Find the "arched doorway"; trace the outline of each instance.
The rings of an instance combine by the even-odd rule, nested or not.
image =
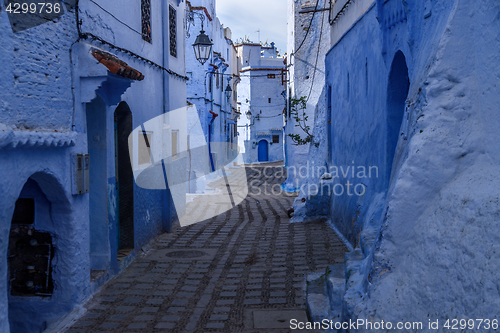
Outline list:
[[[9,235],[8,258],[9,282],[9,319],[11,332],[41,332],[47,327],[46,320],[43,315],[35,312],[41,312],[42,303],[35,304],[43,299],[51,299],[54,290],[53,271],[53,262],[55,251],[51,233],[42,231],[52,224],[51,211],[51,204],[37,183],[31,177],[25,184],[16,202],[11,222],[11,227]]]
[[[87,247],[83,244],[77,244],[77,241],[87,238],[81,217],[75,214],[76,207],[68,200],[71,194],[65,192],[63,184],[53,173],[37,172],[30,176],[23,185],[15,202],[10,201],[7,211],[0,212],[3,221],[9,220],[11,224],[7,234],[2,228],[2,239],[9,242],[4,255],[9,273],[5,276],[7,290],[9,323],[11,332],[43,332],[49,323],[75,305],[80,300],[84,290],[89,288],[88,269],[83,251]]]
[[[398,142],[401,135],[401,126],[405,111],[405,103],[408,95],[410,84],[407,64],[404,54],[399,50],[395,55],[392,63],[388,81],[387,104],[387,149],[386,154],[387,158],[386,163],[387,167],[386,171],[387,179],[386,177],[388,185],[391,180],[392,171],[393,167],[397,166],[401,152],[398,146]]]
[[[129,151],[128,138],[133,129],[132,116],[131,110],[125,102],[121,102],[116,109],[114,114],[115,128],[115,161],[117,213],[117,240],[118,258],[119,260],[130,253],[134,246],[134,180]]]
[[[265,140],[260,140],[258,144],[258,161],[260,162],[264,162],[268,161],[268,142]]]

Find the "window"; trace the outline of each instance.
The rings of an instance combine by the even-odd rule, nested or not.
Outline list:
[[[178,153],[178,131],[176,130],[174,131],[172,131],[172,157],[176,156]]]
[[[150,164],[151,162],[151,140],[152,134],[151,132],[139,131],[138,134],[138,163],[139,165],[144,164]]]
[[[209,74],[209,78],[208,91],[210,94],[212,91],[212,83],[213,85],[212,80],[212,74]]]
[[[267,77],[269,79],[273,79],[277,76],[274,74],[268,74]]]
[[[141,13],[142,35],[142,39],[150,43],[151,43],[152,40],[151,35],[151,5],[150,0],[141,0]]]
[[[272,143],[278,143],[280,142],[279,138],[281,137],[278,135],[273,135],[272,138]]]
[[[176,39],[177,35],[176,26],[176,12],[174,8],[170,6],[169,7],[169,29],[170,53],[173,57],[177,57],[177,44]]]
[[[219,76],[218,70],[215,75],[216,75],[216,88],[219,88],[220,83]]]
[[[271,98],[268,98],[268,103],[271,103]]]

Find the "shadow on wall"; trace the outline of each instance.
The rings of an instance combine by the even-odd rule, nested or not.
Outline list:
[[[391,182],[391,176],[399,163],[403,149],[403,140],[398,144],[399,139],[402,135],[402,125],[404,117],[406,100],[408,95],[410,84],[407,64],[404,54],[399,50],[395,55],[391,66],[391,70],[389,75],[387,99],[387,155],[387,187]]]
[[[132,116],[131,110],[125,102],[121,102],[115,110],[115,134],[117,175],[116,176],[118,214],[117,219],[119,221],[117,234],[118,250],[130,249],[134,249],[134,178],[129,151],[128,138],[133,129]]]

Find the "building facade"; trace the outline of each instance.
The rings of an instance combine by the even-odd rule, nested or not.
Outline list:
[[[215,0],[194,0],[188,3],[189,14],[188,19],[189,33],[186,44],[187,73],[190,79],[187,86],[187,99],[189,103],[188,131],[191,154],[189,159],[188,180],[188,192],[193,193],[203,193],[208,182],[212,181],[221,175],[216,171],[233,160],[237,155],[236,122],[237,112],[236,105],[237,87],[239,80],[237,69],[237,57],[236,50],[231,39],[232,37],[230,28],[222,25],[216,15],[215,8]],[[203,65],[196,59],[192,46],[201,30],[205,31],[213,43],[210,57]]]
[[[285,191],[295,192],[307,188],[307,183],[312,180],[308,177],[302,177],[298,171],[308,167],[308,161],[313,161],[320,166],[325,166],[330,157],[327,150],[327,146],[321,132],[315,129],[316,120],[324,118],[325,102],[325,65],[324,58],[330,47],[330,25],[328,21],[330,0],[311,1],[307,0],[288,0],[287,8],[288,12],[287,28],[288,32],[287,54],[288,84],[287,92],[289,101],[306,98],[305,109],[299,111],[295,115],[289,103],[286,120],[285,133],[285,166],[288,172],[287,180],[282,186]],[[300,144],[290,136],[297,135],[304,140],[311,134],[311,143]],[[303,127],[309,127],[307,134],[299,124]],[[297,116],[301,120],[297,122]]]
[[[495,125],[500,121],[498,113],[499,55],[500,6],[494,1],[478,1],[472,6],[466,1],[345,0],[332,2],[330,10],[331,48],[326,55],[326,99],[325,118],[316,120],[316,128],[322,127],[332,159],[327,170],[330,187],[327,216],[352,250],[346,257],[346,264],[330,267],[326,281],[329,286],[322,306],[308,302],[314,318],[323,318],[325,313],[341,321],[371,318],[372,322],[422,321],[425,331],[429,321],[445,323],[447,319],[478,316],[492,317],[498,305],[495,271],[499,269],[498,261],[490,256],[498,250],[498,230],[490,225],[498,219],[499,135]],[[365,326],[357,331],[371,330]]]
[[[283,114],[285,110],[286,74],[283,57],[278,56],[277,50],[273,42],[270,46],[247,42],[236,45],[239,61],[240,82],[238,92],[238,110],[241,114],[238,125],[239,144],[244,163],[283,161]]]
[[[4,176],[0,181],[3,198],[0,204],[1,237],[0,284],[0,332],[38,332],[54,327],[77,305],[94,293],[97,288],[128,265],[140,249],[161,232],[171,230],[183,205],[172,205],[172,195],[185,196],[185,192],[173,193],[165,184],[163,189],[155,190],[139,186],[135,178],[139,169],[149,167],[153,164],[152,154],[138,154],[143,145],[156,140],[163,141],[174,130],[186,132],[185,127],[168,119],[168,111],[185,106],[186,97],[185,50],[185,3],[181,1],[141,1],[125,5],[118,1],[66,2],[60,8],[60,15],[47,22],[46,17],[32,17],[29,22],[42,21],[39,25],[20,26],[3,2],[0,18],[2,66],[0,127],[0,166]],[[154,117],[165,117],[166,133],[152,133],[147,130],[140,131],[141,135],[130,135]]]

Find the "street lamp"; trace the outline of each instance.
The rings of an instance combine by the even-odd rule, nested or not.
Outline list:
[[[229,103],[231,97],[232,91],[232,89],[229,83],[228,84],[225,90],[226,96]]]
[[[196,58],[202,65],[210,58],[211,50],[213,44],[210,39],[205,33],[203,29],[203,20],[202,23],[202,28],[199,35],[197,37],[194,44],[192,44]]]
[[[212,46],[213,44],[208,35],[205,34],[204,27],[204,23],[205,15],[201,14],[194,11],[190,11],[187,16],[187,20],[194,25],[194,17],[197,15],[201,22],[201,30],[199,35],[197,36],[194,44],[192,44],[196,58],[202,65],[210,58]],[[187,31],[186,34],[187,37],[190,37],[189,31]]]

